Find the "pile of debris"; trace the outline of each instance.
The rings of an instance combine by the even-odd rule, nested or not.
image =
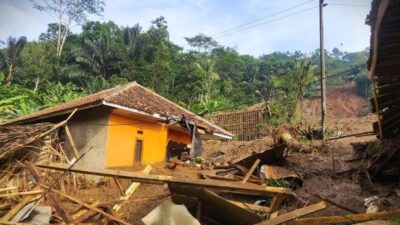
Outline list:
[[[357,157],[362,163],[361,169],[368,172],[369,176],[373,179],[378,180],[400,180],[400,167],[399,163],[400,157],[400,140],[396,139],[386,139],[381,141],[366,142],[360,143],[352,143],[354,151]]]
[[[339,216],[300,218],[301,217],[325,209],[328,203],[336,206],[334,202],[325,199],[321,202],[309,205],[296,197],[292,190],[302,185],[303,180],[300,175],[278,166],[285,158],[284,152],[288,149],[286,144],[267,147],[262,151],[253,152],[222,164],[203,160],[189,160],[189,165],[185,169],[195,169],[200,178],[184,178],[174,175],[159,175],[149,174],[153,167],[147,166],[143,171],[137,172],[121,170],[79,168],[75,166],[85,153],[78,154],[72,162],[65,155],[59,135],[61,127],[66,126],[68,119],[58,124],[47,123],[14,127],[0,127],[0,160],[1,164],[0,209],[0,224],[16,224],[22,222],[32,224],[70,223],[77,224],[131,224],[126,214],[122,214],[120,210],[126,204],[135,200],[132,196],[141,184],[164,185],[169,189],[164,197],[168,198],[141,219],[144,224],[220,224],[279,224],[283,223],[298,224],[332,224],[392,218],[400,215],[400,210],[368,213],[362,213]],[[87,175],[93,176],[108,177],[115,182],[115,186],[120,194],[117,198],[105,201],[98,199],[82,199],[68,193],[78,191],[89,186],[78,184],[91,182]],[[300,201],[304,207],[279,215],[282,204],[289,201]],[[185,163],[174,163],[168,169],[175,172],[177,167]],[[121,184],[122,179],[131,182],[125,190]],[[391,154],[389,150],[387,154],[395,158],[397,154]],[[386,171],[385,165],[381,171]]]

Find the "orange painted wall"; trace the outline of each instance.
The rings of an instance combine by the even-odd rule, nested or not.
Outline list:
[[[112,167],[133,166],[135,161],[135,150],[136,140],[139,139],[143,141],[142,152],[142,158],[141,163],[145,165],[151,164],[163,161],[165,160],[166,152],[168,129],[164,125],[146,122],[114,114],[110,114],[108,132],[108,139],[106,151],[106,167]],[[143,134],[138,134],[138,130],[143,131]]]
[[[190,134],[177,131],[173,130],[169,130],[168,135],[168,139],[172,141],[179,142],[177,143],[191,144],[191,139]]]

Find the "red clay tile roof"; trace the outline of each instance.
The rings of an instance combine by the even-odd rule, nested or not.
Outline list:
[[[23,116],[8,122],[5,124],[17,124],[34,121],[43,118],[48,118],[53,116],[62,114],[64,112],[71,111],[76,108],[81,109],[96,106],[104,103],[102,101],[137,110],[151,114],[169,115],[178,116],[184,115],[190,118],[214,132],[220,133],[224,135],[233,136],[231,133],[213,124],[201,117],[189,111],[169,100],[142,86],[135,82],[132,82],[125,85],[119,86],[109,89],[62,104],[33,113],[29,115]]]

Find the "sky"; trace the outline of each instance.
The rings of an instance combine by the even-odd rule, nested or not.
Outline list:
[[[97,20],[105,22],[111,20],[121,26],[132,26],[138,22],[146,31],[151,24],[151,21],[160,16],[164,16],[167,21],[171,40],[180,46],[189,49],[184,37],[192,37],[197,34],[202,33],[212,37],[221,45],[235,48],[239,53],[257,56],[278,51],[294,51],[299,50],[305,53],[309,53],[319,47],[319,23],[318,0],[185,0],[105,0],[106,5],[102,17],[90,17],[91,20]],[[324,9],[324,20],[325,48],[329,50],[336,47],[343,51],[353,52],[363,50],[369,46],[370,27],[365,24],[365,19],[370,9],[371,0],[324,0],[328,4]],[[30,40],[37,40],[39,35],[47,29],[47,24],[55,21],[50,15],[33,8],[30,0],[0,0],[0,40],[4,41],[10,36],[16,37],[25,36]],[[80,32],[80,26],[76,25],[72,27],[72,32]]]

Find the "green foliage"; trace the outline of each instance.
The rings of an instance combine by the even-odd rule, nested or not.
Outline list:
[[[19,116],[25,115],[39,110],[43,102],[41,100],[34,91],[15,85],[2,85],[0,88],[0,96],[2,96],[2,100],[0,102],[0,116],[1,120],[5,120],[15,118]]]
[[[19,58],[21,53],[25,46],[27,41],[26,37],[23,36],[17,39],[10,36],[7,41],[7,48],[0,51],[0,66],[7,71],[7,73],[6,82],[10,84],[12,82],[13,78],[13,74],[15,66],[19,63]]]
[[[47,81],[46,81],[41,88],[40,90],[39,88],[38,96],[43,103],[43,108],[49,107],[62,103],[68,102],[82,96],[83,95],[81,89],[79,88],[75,85],[71,83],[64,84],[64,85],[59,82],[55,83],[51,83]]]
[[[146,31],[138,24],[131,26],[121,27],[113,22],[84,21],[87,15],[101,13],[104,2],[99,0],[90,0],[95,3],[93,12],[86,3],[82,13],[85,18],[71,18],[76,22],[82,23],[82,32],[78,34],[71,33],[67,25],[61,24],[65,42],[60,47],[58,41],[59,23],[49,24],[48,29],[41,34],[38,42],[28,42],[10,37],[11,42],[0,51],[0,100],[0,118],[10,119],[83,96],[132,81],[136,81],[160,94],[201,115],[213,113],[218,111],[242,109],[260,101],[268,101],[272,113],[266,126],[276,126],[297,121],[296,104],[304,98],[313,98],[319,87],[318,82],[311,86],[307,84],[316,80],[318,76],[319,50],[314,51],[308,58],[302,52],[276,52],[256,57],[240,54],[234,49],[218,45],[214,39],[203,34],[185,38],[188,43],[194,50],[186,51],[170,41],[167,21],[162,17],[156,18]],[[326,51],[327,75],[350,69],[346,74],[328,79],[329,84],[341,84],[347,81],[354,81],[360,94],[366,96],[370,89],[365,66],[356,66],[365,62],[368,56],[367,50],[353,53],[342,52],[336,47],[332,52]],[[37,0],[36,8],[54,13],[50,8],[40,8],[41,1]],[[9,73],[13,77],[11,86],[4,84]],[[67,0],[71,3],[77,0]],[[74,9],[70,4],[68,9]]]
[[[395,218],[393,219],[390,220],[390,225],[400,225],[400,218]]]
[[[266,180],[266,184],[269,186],[278,187],[287,187],[288,183],[287,182],[283,180],[279,180],[271,178],[270,178]]]
[[[2,100],[0,100],[0,117],[2,121],[15,118],[21,116],[35,112],[44,108],[53,106],[62,103],[70,101],[78,97],[83,96],[79,88],[74,85],[70,83],[64,85],[60,83],[51,83],[47,81],[40,87],[37,92],[17,85],[4,85],[0,86],[0,96],[2,96]]]

